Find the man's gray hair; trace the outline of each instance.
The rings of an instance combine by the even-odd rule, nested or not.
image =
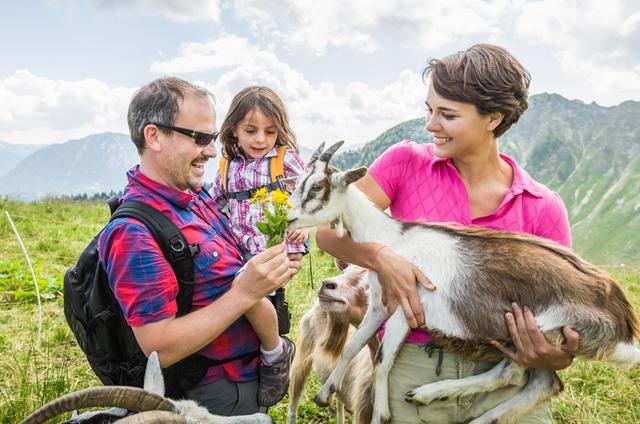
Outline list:
[[[127,116],[130,136],[140,156],[145,146],[144,127],[150,123],[157,123],[172,126],[177,118],[179,111],[179,102],[187,95],[192,95],[200,97],[209,97],[213,107],[214,101],[213,95],[207,90],[181,79],[173,77],[168,77],[155,80],[136,91],[130,103]],[[158,129],[168,135],[172,130],[163,128]]]

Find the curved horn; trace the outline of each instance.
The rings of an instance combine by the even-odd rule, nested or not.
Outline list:
[[[322,154],[320,158],[320,161],[326,162],[328,163],[331,158],[338,149],[344,144],[344,140],[341,140],[331,146],[323,153]]]
[[[140,413],[131,415],[117,421],[116,424],[162,424],[166,423],[171,424],[187,424],[187,418],[174,412],[164,411],[146,411]]]
[[[43,406],[24,419],[21,424],[38,424],[63,413],[82,408],[93,407],[118,407],[134,411],[146,411],[151,410],[174,411],[174,404],[169,400],[163,397],[136,387],[118,386],[99,387],[89,388],[65,395]]]
[[[324,149],[325,144],[323,141],[318,148],[314,151],[306,165],[307,168],[311,167],[316,161],[318,159],[319,159]]]

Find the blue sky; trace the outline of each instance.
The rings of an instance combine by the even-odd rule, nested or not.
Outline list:
[[[531,93],[556,92],[566,97],[609,106],[631,99],[640,101],[640,8],[634,0],[537,0],[444,0],[440,1],[302,0],[28,0],[0,3],[0,140],[15,143],[53,143],[104,131],[126,132],[126,109],[133,90],[162,75],[176,75],[208,87],[216,96],[218,118],[222,120],[232,95],[248,84],[268,84],[284,98],[300,143],[311,148],[323,141],[346,140],[348,144],[365,143],[395,124],[423,115],[425,90],[420,75],[429,57],[441,57],[480,42],[496,43],[510,50],[532,73]]]

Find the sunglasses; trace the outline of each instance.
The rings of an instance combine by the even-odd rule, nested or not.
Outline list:
[[[195,142],[198,146],[205,147],[218,137],[219,133],[218,131],[211,133],[200,132],[194,130],[177,127],[156,123],[149,123],[156,126],[167,129],[172,130],[189,137],[195,140]]]

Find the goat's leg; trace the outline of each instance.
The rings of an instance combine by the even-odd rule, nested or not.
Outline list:
[[[345,422],[345,407],[343,402],[338,399],[336,401],[336,423],[339,424],[344,424]]]
[[[448,397],[466,396],[482,392],[492,391],[511,384],[522,385],[526,382],[526,369],[519,366],[506,357],[493,368],[484,373],[459,379],[448,379],[426,384],[406,393],[405,400],[417,406],[425,405],[437,399]]]
[[[298,342],[297,351],[292,364],[291,368],[289,392],[289,400],[287,420],[287,424],[295,424],[297,417],[298,405],[309,373],[313,365],[312,356],[314,347],[314,343],[312,331],[309,331],[309,325],[305,325],[307,320],[305,315],[300,326],[299,338]]]
[[[515,424],[524,416],[533,410],[539,405],[560,391],[561,383],[555,372],[538,369],[530,369],[528,380],[523,389],[510,399],[498,405],[472,421],[470,424],[489,424],[498,422],[501,424]]]
[[[361,324],[354,334],[352,338],[347,344],[334,369],[316,396],[314,401],[319,405],[325,407],[331,403],[333,393],[340,389],[342,381],[350,363],[352,360],[376,333],[387,316],[386,310],[382,304],[379,284],[372,284],[370,290],[369,306]]]
[[[388,320],[382,342],[376,359],[375,380],[373,392],[373,413],[372,424],[383,423],[388,423],[390,420],[390,414],[388,394],[388,377],[400,347],[406,338],[410,330],[403,311],[401,307],[398,307],[389,320]]]

